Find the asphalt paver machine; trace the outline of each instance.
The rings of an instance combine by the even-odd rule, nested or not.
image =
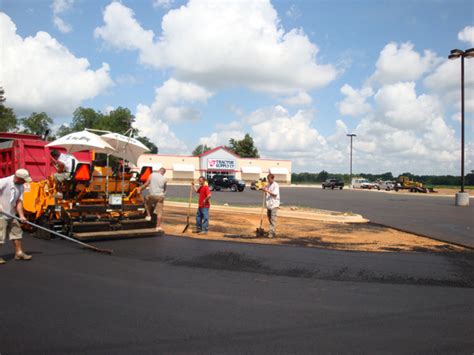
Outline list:
[[[144,183],[152,172],[152,167],[142,167],[140,172],[113,171],[108,167],[94,167],[89,163],[78,163],[68,179],[62,182],[57,181],[54,176],[38,182],[31,182],[25,189],[23,205],[26,214],[30,221],[46,228],[80,240],[94,240],[154,236],[158,234],[155,230],[156,216],[147,221],[143,198],[138,192],[139,186]],[[36,236],[43,238],[51,238],[51,233],[46,232],[39,229],[35,231]]]

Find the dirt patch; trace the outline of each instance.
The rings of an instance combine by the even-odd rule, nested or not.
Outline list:
[[[162,226],[167,234],[189,237],[200,239],[279,245],[289,245],[344,250],[380,252],[399,252],[403,251],[416,252],[459,252],[466,251],[465,248],[399,231],[391,228],[369,223],[348,223],[329,221],[322,221],[317,218],[313,220],[307,217],[309,212],[305,209],[303,218],[299,218],[296,211],[290,216],[279,217],[278,221],[277,238],[273,239],[265,238],[257,238],[255,232],[260,223],[260,214],[256,208],[250,208],[244,213],[240,213],[210,208],[210,226],[208,234],[204,235],[192,233],[194,223],[190,227],[186,233],[182,233],[186,220],[186,207],[165,205],[165,207]],[[268,223],[264,215],[263,229],[268,229]],[[194,222],[194,210],[190,220]]]

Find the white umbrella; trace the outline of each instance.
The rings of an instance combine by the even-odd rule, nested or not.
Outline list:
[[[46,145],[48,147],[62,147],[66,149],[68,153],[69,153],[87,150],[93,150],[97,153],[102,153],[107,154],[107,163],[106,186],[106,196],[108,197],[108,185],[109,180],[108,165],[109,155],[116,150],[111,146],[104,140],[100,136],[88,131],[84,130],[79,132],[74,132],[70,134],[64,136]]]
[[[139,156],[150,150],[142,143],[136,139],[123,135],[116,133],[108,133],[99,137],[107,142],[113,147],[115,151],[110,154],[122,158],[131,162],[136,165],[138,161]]]
[[[87,150],[93,150],[98,153],[110,154],[116,150],[98,135],[85,130],[84,131],[76,132],[66,135],[46,145],[48,147],[62,147],[66,149],[68,153],[69,153]]]
[[[101,136],[101,138],[108,142],[116,150],[110,154],[123,159],[131,162],[136,165],[138,161],[139,156],[149,150],[145,145],[136,139],[123,135],[116,133],[111,132]],[[124,174],[125,164],[123,161],[122,166],[122,196],[124,193]]]

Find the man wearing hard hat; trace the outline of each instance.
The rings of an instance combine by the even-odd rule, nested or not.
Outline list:
[[[17,220],[5,215],[15,215],[17,212],[21,222],[27,222],[23,210],[23,201],[24,183],[28,183],[32,181],[29,172],[25,169],[19,169],[11,176],[0,179],[0,240],[0,244],[4,244],[7,237],[13,242],[15,249],[15,260],[29,260],[33,257],[27,254],[23,251],[21,242],[22,236],[22,230],[20,224]],[[0,256],[0,264],[4,264],[7,262],[2,258]],[[1,213],[1,212],[5,212],[6,214]]]

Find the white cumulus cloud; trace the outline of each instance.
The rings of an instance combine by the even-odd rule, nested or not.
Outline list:
[[[192,81],[206,87],[215,88],[223,86],[242,85],[252,89],[266,92],[290,94],[324,86],[336,78],[337,72],[333,65],[317,63],[318,48],[301,29],[283,30],[276,11],[268,0],[248,1],[237,1],[225,0],[213,2],[202,0],[191,0],[185,5],[169,11],[163,18],[161,26],[163,31],[157,37],[152,30],[145,30],[135,18],[132,10],[117,2],[110,3],[104,11],[104,25],[95,29],[95,36],[104,40],[108,46],[121,50],[138,50],[140,63],[158,68],[173,68],[175,78],[186,81]]]
[[[306,106],[311,104],[313,100],[312,99],[312,98],[308,93],[304,91],[299,91],[296,95],[288,97],[282,100],[284,104],[291,106]]]
[[[468,43],[470,46],[474,46],[474,26],[466,26],[463,30],[458,33],[458,38],[460,41]]]
[[[149,107],[145,105],[139,104],[136,109],[134,127],[138,129],[142,135],[147,136],[151,141],[157,145],[160,153],[168,153],[187,154],[189,153],[187,145],[176,136],[167,123],[155,115]]]
[[[173,6],[174,0],[154,0],[153,3],[153,7],[158,8],[163,8],[167,9]]]
[[[390,84],[402,81],[413,81],[418,80],[421,76],[429,71],[438,64],[440,60],[435,53],[429,50],[425,50],[423,56],[413,49],[414,45],[410,42],[399,44],[392,42],[386,45],[381,52],[376,64],[376,70],[371,79],[383,84]]]
[[[337,107],[339,111],[342,115],[354,116],[358,116],[366,113],[371,110],[371,105],[365,101],[374,94],[372,88],[368,87],[364,87],[359,90],[353,89],[350,85],[346,84],[341,88],[340,92],[346,96],[341,102],[337,103]]]
[[[62,13],[67,11],[71,9],[74,3],[74,0],[53,0],[51,7],[53,11],[53,22],[60,32],[64,33],[68,33],[72,31],[72,27],[63,20],[60,16]]]
[[[318,147],[326,146],[326,140],[316,129],[311,126],[314,114],[313,110],[298,110],[296,114],[292,116],[285,108],[278,106],[275,109],[267,111],[271,115],[267,115],[265,120],[255,124],[251,127],[256,144],[264,151],[269,152],[309,152]]]
[[[199,103],[205,103],[213,94],[213,93],[198,85],[188,82],[182,82],[172,78],[164,82],[162,86],[156,89],[155,94],[156,92],[155,100],[151,106],[152,112],[166,121],[173,122],[188,121],[200,119],[200,112],[195,108],[188,105]]]
[[[0,41],[2,45],[2,63],[0,70],[2,82],[8,101],[8,105],[14,108],[18,114],[27,114],[33,111],[44,111],[51,115],[68,115],[86,99],[90,99],[100,94],[113,84],[109,74],[109,66],[105,62],[98,70],[91,70],[88,59],[75,57],[69,50],[46,32],[37,32],[36,35],[23,38],[16,33],[16,26],[6,14],[0,12]]]
[[[399,83],[383,86],[374,96],[377,107],[377,119],[390,126],[402,129],[415,128],[421,128],[432,123],[434,119],[443,114],[438,98],[425,94],[417,96],[415,89],[416,84],[413,82],[399,82]]]

